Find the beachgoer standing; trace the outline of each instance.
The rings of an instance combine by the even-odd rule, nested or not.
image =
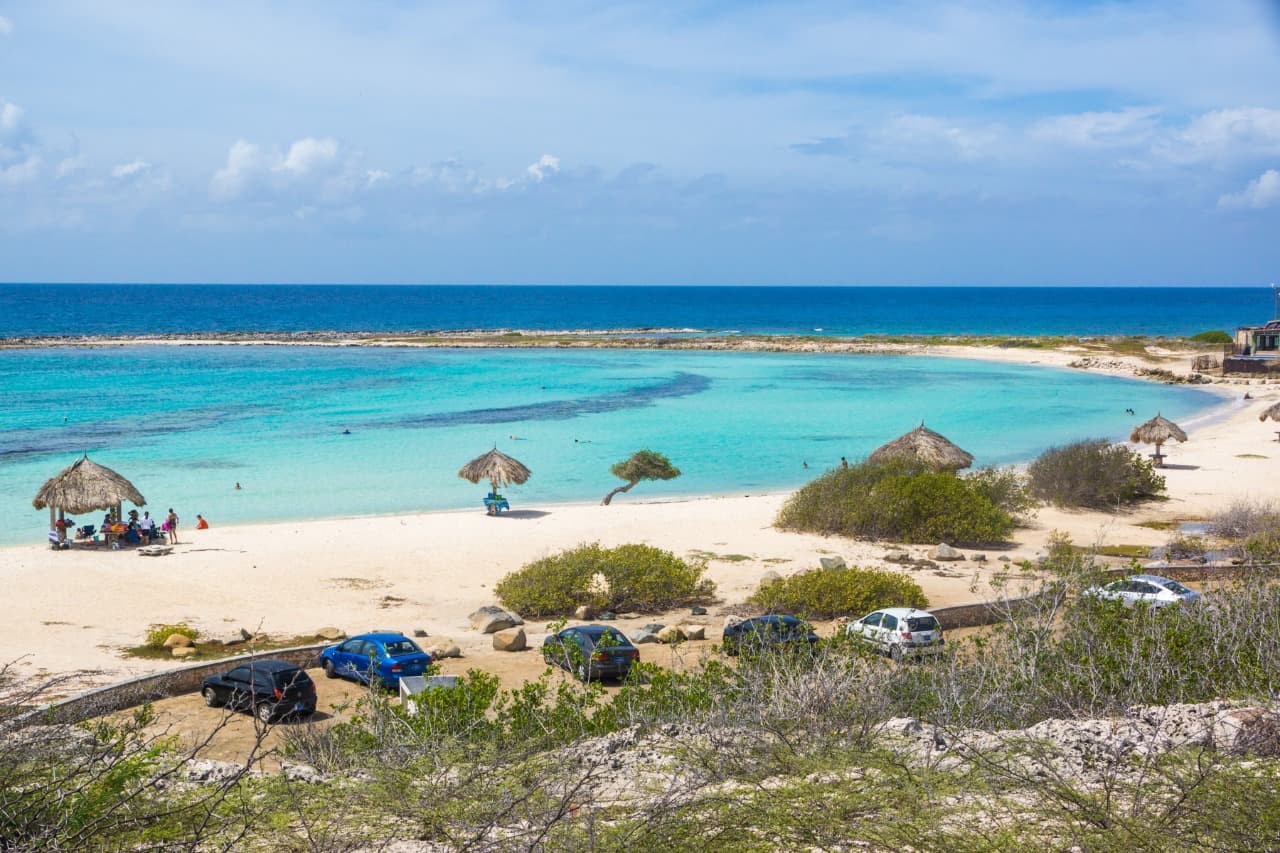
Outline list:
[[[842,456],[841,459],[841,468],[846,470],[849,466],[846,457]]]
[[[207,521],[201,514],[197,514],[197,522],[196,529],[201,530],[209,529],[209,525]]]
[[[179,518],[173,508],[169,508],[166,522],[168,526],[169,540],[171,544],[178,544],[177,534],[179,522]]]
[[[155,522],[150,516],[149,511],[146,511],[139,523],[139,527],[142,536],[149,546],[154,538]]]

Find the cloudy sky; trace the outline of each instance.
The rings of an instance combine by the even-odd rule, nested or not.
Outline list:
[[[234,2],[0,2],[0,281],[832,284],[1257,285],[1280,279],[1280,2],[1272,0],[852,2],[740,0],[648,2]]]

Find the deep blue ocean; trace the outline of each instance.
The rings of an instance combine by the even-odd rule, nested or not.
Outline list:
[[[1041,367],[898,355],[592,350],[183,345],[145,344],[0,348],[0,539],[0,546],[43,542],[49,515],[30,506],[43,481],[85,454],[134,481],[154,514],[173,506],[187,520],[200,513],[219,524],[477,507],[486,489],[457,478],[461,465],[496,445],[534,470],[529,483],[507,490],[514,507],[598,500],[617,483],[608,468],[641,448],[665,452],[684,474],[674,481],[641,484],[618,502],[689,495],[758,493],[793,489],[847,457],[852,462],[923,421],[974,454],[977,466],[1017,464],[1060,442],[1091,437],[1123,440],[1135,423],[1160,412],[1189,426],[1222,401],[1203,390]],[[692,288],[159,286],[5,286],[0,286],[0,337],[146,335],[233,332],[665,328],[766,333],[938,333],[1185,334],[1267,318],[1269,290]]]
[[[1272,293],[1268,287],[1224,288],[739,287],[255,285],[0,284],[0,338],[73,335],[180,335],[189,333],[339,331],[385,332],[478,329],[582,330],[665,328],[752,334],[917,334],[1184,335],[1260,322],[1272,318]]]

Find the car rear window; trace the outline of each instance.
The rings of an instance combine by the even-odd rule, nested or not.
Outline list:
[[[399,656],[417,653],[420,651],[416,645],[408,639],[385,642],[386,650],[390,656]]]
[[[934,617],[930,616],[923,617],[910,617],[905,620],[909,631],[935,631],[939,629],[938,623]]]
[[[295,669],[291,670],[283,670],[274,674],[274,686],[282,689],[293,685],[300,686],[304,686],[311,683],[311,680],[307,674],[300,669]]]
[[[1191,593],[1191,590],[1187,587],[1175,581],[1170,580],[1163,583],[1168,590],[1180,595],[1185,595]]]

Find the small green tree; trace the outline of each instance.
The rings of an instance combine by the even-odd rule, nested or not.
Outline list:
[[[669,480],[680,476],[680,470],[673,465],[665,455],[646,449],[637,452],[627,459],[613,465],[610,470],[613,475],[626,481],[626,485],[615,488],[604,497],[602,505],[610,505],[614,496],[628,491],[641,481],[656,480]]]

